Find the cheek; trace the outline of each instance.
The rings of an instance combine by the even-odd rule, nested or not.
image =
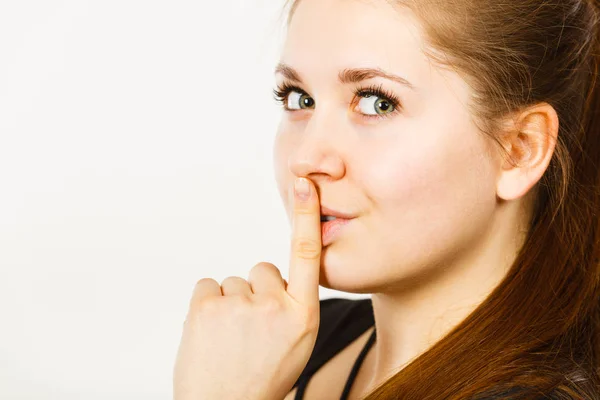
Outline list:
[[[440,224],[444,220],[454,222],[461,218],[468,218],[473,215],[473,209],[481,208],[480,201],[490,202],[493,191],[489,162],[484,155],[484,141],[472,127],[466,127],[464,132],[444,130],[437,138],[428,141],[425,134],[411,143],[389,146],[370,162],[367,168],[368,176],[364,177],[364,184],[374,204],[374,208],[388,221],[394,221],[394,225],[403,224],[413,227],[436,218]]]

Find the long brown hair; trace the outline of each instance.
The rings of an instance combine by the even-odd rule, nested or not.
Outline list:
[[[387,0],[391,5],[405,7],[414,13],[422,24],[428,44],[427,55],[440,65],[452,67],[472,86],[474,96],[471,108],[482,132],[497,143],[502,154],[507,155],[498,138],[502,118],[537,102],[547,102],[556,110],[560,123],[555,151],[546,172],[532,190],[534,204],[526,240],[505,278],[473,312],[442,339],[368,395],[366,399],[411,399],[415,400],[470,399],[503,394],[512,399],[536,399],[552,393],[554,399],[600,399],[600,78],[600,0]],[[288,7],[288,26],[300,0],[286,0],[284,10]]]

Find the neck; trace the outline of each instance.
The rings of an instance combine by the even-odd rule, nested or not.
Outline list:
[[[365,364],[364,372],[371,377],[364,380],[370,382],[369,391],[380,385],[441,339],[481,304],[506,275],[524,241],[525,236],[516,220],[509,217],[518,213],[505,211],[508,215],[498,214],[485,233],[479,237],[477,242],[471,243],[453,259],[448,259],[427,270],[430,272],[395,284],[395,288],[373,294],[372,299],[376,331],[376,341]]]

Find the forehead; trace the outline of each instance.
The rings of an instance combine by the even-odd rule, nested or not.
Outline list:
[[[378,67],[404,77],[418,86],[422,79],[421,74],[429,69],[429,63],[422,49],[423,45],[421,29],[414,15],[406,8],[394,7],[384,0],[301,0],[290,23],[282,53],[282,61],[296,69],[300,74],[315,77],[326,75],[335,78],[340,69],[358,67]]]

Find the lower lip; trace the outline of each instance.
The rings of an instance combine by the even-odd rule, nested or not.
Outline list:
[[[321,222],[322,234],[322,246],[326,246],[330,244],[338,237],[340,233],[344,228],[352,219],[347,219],[337,218],[337,219],[325,222]]]

